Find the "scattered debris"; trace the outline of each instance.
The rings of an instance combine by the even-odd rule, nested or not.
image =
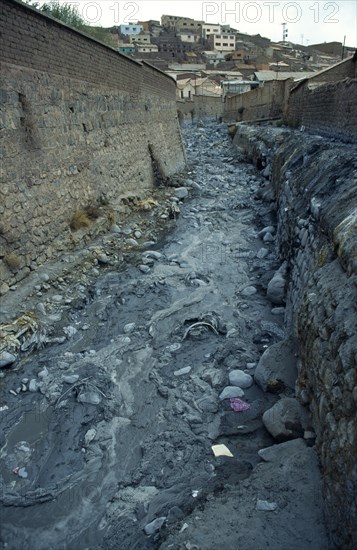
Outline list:
[[[166,520],[166,516],[162,516],[162,517],[157,518],[150,523],[145,526],[144,529],[145,534],[149,536],[154,534],[157,531],[161,529]]]
[[[223,444],[217,444],[219,445],[214,445],[211,447],[215,457],[223,456],[232,457],[233,457],[233,455],[229,449]]]
[[[270,502],[258,499],[257,501],[256,508],[257,511],[274,511],[276,510],[278,506],[277,503],[273,502]]]
[[[239,412],[244,411],[250,409],[251,405],[250,404],[243,401],[238,398],[231,398],[230,401],[231,407],[235,412]]]

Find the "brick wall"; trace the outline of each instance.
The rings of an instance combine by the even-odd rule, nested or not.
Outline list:
[[[357,83],[356,66],[356,56],[339,63],[330,69],[322,71],[315,76],[304,81],[291,90],[287,106],[286,117],[288,124],[294,127],[303,126],[308,130],[312,131],[324,136],[331,136],[347,141],[357,141],[357,135],[356,131],[357,123],[356,90]]]
[[[184,166],[184,154],[177,118],[174,81],[147,63],[141,64],[64,25],[14,0],[3,0],[1,4],[1,80],[0,91],[1,163],[0,182],[2,193],[0,205],[0,292],[6,292],[9,286],[21,280],[38,265],[57,256],[74,243],[69,224],[74,212],[91,204],[107,203],[113,209],[122,195],[143,193],[153,185],[152,152],[164,175],[168,176]],[[16,257],[16,266],[8,267],[8,256]]]
[[[284,109],[287,91],[290,87],[292,82],[290,79],[285,81],[276,81],[266,82],[263,86],[242,94],[237,94],[226,98],[224,113],[224,120],[229,121],[253,121],[265,118],[276,117],[282,116]]]

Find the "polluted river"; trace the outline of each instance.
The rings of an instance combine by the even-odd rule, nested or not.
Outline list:
[[[329,547],[324,522],[320,475],[309,413],[295,400],[296,362],[295,344],[284,329],[284,300],[278,287],[267,292],[270,281],[282,266],[275,253],[276,220],[273,204],[263,199],[268,174],[245,162],[232,143],[225,125],[208,120],[182,125],[187,155],[187,171],[176,178],[175,187],[164,187],[166,211],[158,217],[161,230],[151,237],[129,220],[100,241],[101,252],[87,277],[67,268],[68,276],[50,267],[23,302],[27,311],[36,308],[43,327],[51,326],[51,336],[42,348],[22,354],[14,365],[2,370],[0,413],[1,536],[0,547],[9,550],[135,549],[212,550],[220,547],[229,550],[325,550]],[[125,254],[115,251],[115,241],[128,245]],[[1,306],[9,314],[15,292]],[[147,216],[157,208],[154,198],[146,211]]]

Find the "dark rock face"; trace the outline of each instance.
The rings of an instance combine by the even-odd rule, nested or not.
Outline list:
[[[272,170],[270,185],[274,191],[278,218],[276,242],[281,261],[287,261],[286,322],[299,341],[298,392],[304,403],[309,403],[312,412],[323,473],[326,509],[329,520],[331,540],[336,547],[351,548],[357,545],[357,467],[356,463],[357,449],[357,370],[356,363],[357,341],[356,293],[357,279],[357,245],[356,215],[357,194],[356,171],[356,147],[300,133],[246,126],[238,130],[234,141],[238,147],[242,146],[247,156],[257,165],[258,159]]]

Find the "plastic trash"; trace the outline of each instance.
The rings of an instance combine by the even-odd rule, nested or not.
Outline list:
[[[231,408],[234,410],[232,411],[239,412],[244,411],[250,409],[251,405],[250,404],[245,402],[238,398],[231,398],[230,400]]]

